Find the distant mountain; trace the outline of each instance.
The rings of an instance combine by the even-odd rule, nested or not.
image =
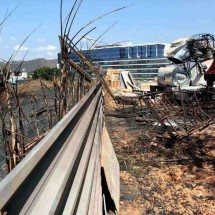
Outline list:
[[[41,58],[32,60],[26,61],[24,61],[21,67],[21,70],[24,70],[29,73],[33,72],[36,68],[37,69],[44,67],[48,67],[53,68],[57,66],[57,61],[58,63],[57,59],[49,60]],[[17,69],[18,66],[19,68],[19,66],[21,62],[22,61],[13,61],[11,65],[11,68],[13,71]],[[0,61],[0,66],[4,66],[4,63]]]

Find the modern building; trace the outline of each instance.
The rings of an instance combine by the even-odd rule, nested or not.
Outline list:
[[[89,57],[93,62],[93,63],[97,63],[102,66],[103,69],[120,69],[130,71],[135,79],[143,80],[144,79],[151,79],[157,76],[158,70],[160,67],[169,64],[168,60],[164,53],[165,45],[167,44],[158,43],[153,44],[149,44],[129,45],[122,45],[118,44],[105,46],[98,46],[91,50],[83,50],[83,53]],[[76,62],[80,62],[78,56],[73,52],[70,57]]]

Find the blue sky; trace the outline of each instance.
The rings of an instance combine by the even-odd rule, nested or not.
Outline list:
[[[114,23],[118,22],[108,33],[104,35],[102,41],[109,44],[123,41],[135,43],[148,43],[159,42],[168,43],[180,37],[185,37],[194,35],[200,33],[210,33],[215,34],[215,0],[84,0],[81,8],[74,24],[71,35],[76,32],[79,28],[90,20],[104,13],[126,5],[133,5],[121,11],[113,14],[112,14],[90,26],[98,28],[88,36],[95,39]],[[26,59],[32,59],[42,57],[52,59],[57,57],[56,53],[59,51],[59,43],[58,39],[59,31],[59,4],[60,0],[25,0],[10,18],[5,23],[2,31],[0,35],[0,58],[7,60],[12,53],[17,49],[24,39],[33,29],[42,24],[36,32],[30,37],[17,57],[17,59],[21,59],[26,50],[30,49]],[[7,9],[11,10],[21,1],[17,0],[0,0],[0,21],[5,15]],[[71,8],[73,0],[64,0],[64,17],[68,14],[69,8]]]

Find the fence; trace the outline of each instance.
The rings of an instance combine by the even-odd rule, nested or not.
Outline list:
[[[110,210],[116,213],[119,209],[119,165],[116,158],[107,132],[105,126],[103,114],[103,100],[101,83],[97,83],[91,90],[32,150],[12,171],[0,184],[0,211],[4,214],[65,214],[78,214],[82,215],[87,214],[103,214]]]

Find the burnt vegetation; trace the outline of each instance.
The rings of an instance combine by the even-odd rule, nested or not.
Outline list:
[[[99,81],[102,81],[105,88],[111,93],[101,75],[101,68],[97,65],[93,65],[91,59],[83,54],[80,48],[82,39],[96,29],[97,27],[89,28],[94,22],[127,7],[124,7],[108,12],[90,21],[80,28],[77,32],[73,32],[73,25],[83,0],[75,0],[66,17],[63,17],[63,0],[60,0],[60,33],[59,37],[60,47],[60,69],[54,68],[45,68],[37,69],[33,74],[33,79],[21,85],[8,82],[11,72],[11,65],[18,52],[28,39],[39,27],[35,28],[23,41],[17,51],[12,54],[9,60],[5,61],[4,66],[1,70],[2,84],[3,91],[1,95],[2,100],[1,105],[1,142],[5,153],[4,156],[6,163],[6,167],[8,174],[28,153],[71,109],[74,105],[78,103],[91,88],[94,85]],[[69,56],[73,51],[80,59],[80,64],[75,63]],[[28,53],[28,50],[15,71],[19,71]],[[6,15],[4,19],[0,24],[0,27],[18,7],[18,5],[12,12]],[[92,43],[91,49],[97,42],[97,40]],[[91,78],[92,74],[94,79]]]
[[[60,49],[60,69],[43,68],[34,71],[33,79],[22,85],[12,84],[8,81],[11,71],[11,63],[18,52],[14,52],[1,70],[1,85],[4,90],[1,94],[0,122],[1,128],[1,146],[4,150],[3,156],[6,163],[7,174],[11,171],[29,152],[86,94],[97,82],[101,82],[106,93],[105,107],[109,131],[117,153],[122,172],[122,201],[135,201],[141,205],[143,214],[174,214],[187,213],[191,211],[200,214],[208,211],[200,204],[186,203],[186,192],[179,192],[187,188],[194,189],[202,184],[212,191],[207,193],[203,197],[196,192],[189,195],[198,203],[203,198],[210,203],[215,200],[212,194],[214,185],[210,175],[214,173],[214,135],[207,130],[211,124],[214,131],[215,102],[214,98],[215,92],[212,87],[207,87],[204,92],[191,93],[188,98],[179,88],[177,92],[173,92],[166,90],[162,92],[146,93],[133,88],[137,96],[114,95],[103,75],[101,67],[92,63],[90,51],[100,39],[113,25],[93,42],[89,49],[88,55],[84,54],[80,48],[82,39],[96,29],[92,24],[108,15],[126,8],[126,6],[103,14],[83,25],[77,32],[73,32],[73,25],[83,0],[75,0],[67,16],[63,18],[63,0],[60,0],[60,33],[59,37]],[[69,57],[72,52],[79,56],[80,63],[78,64]],[[163,198],[168,189],[178,195]],[[0,23],[1,29],[3,24],[12,14],[14,9]],[[36,29],[22,41],[21,47]],[[27,53],[15,71],[19,71]],[[201,170],[209,179],[209,183],[201,174]],[[192,177],[199,180],[193,184]],[[208,172],[204,172],[204,167]],[[159,177],[164,174],[164,178]]]

